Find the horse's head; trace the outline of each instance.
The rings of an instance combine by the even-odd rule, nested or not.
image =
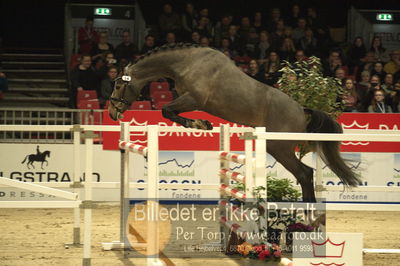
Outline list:
[[[44,151],[43,154],[48,157],[50,157],[50,151]]]
[[[139,95],[139,88],[135,89],[133,83],[133,79],[129,72],[129,66],[127,66],[123,72],[115,81],[114,89],[112,94],[110,98],[110,104],[108,108],[109,114],[112,119],[115,120],[123,118],[122,114],[128,109],[131,104]]]

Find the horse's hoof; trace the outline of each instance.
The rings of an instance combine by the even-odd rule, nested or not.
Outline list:
[[[207,120],[202,120],[202,121],[206,127],[206,130],[212,130],[213,128],[212,124]]]

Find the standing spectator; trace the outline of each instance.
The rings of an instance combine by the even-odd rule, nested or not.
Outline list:
[[[293,29],[292,37],[296,45],[301,41],[299,40],[305,36],[305,32],[307,28],[306,20],[303,18],[299,18],[298,20],[297,27]]]
[[[356,37],[353,42],[353,43],[350,48],[348,53],[348,57],[349,65],[351,69],[351,73],[355,73],[353,71],[355,67],[358,67],[362,64],[361,59],[365,57],[366,55],[366,49],[362,37]]]
[[[282,45],[279,51],[280,57],[283,61],[284,60],[292,62],[294,59],[294,57],[296,50],[293,40],[289,37],[285,37],[287,38],[284,38]]]
[[[215,40],[214,42],[217,47],[220,47],[222,39],[224,38],[228,38],[229,34],[228,33],[231,21],[228,15],[224,15],[221,17],[221,21],[217,22],[214,29],[214,36]]]
[[[256,54],[255,58],[258,59],[258,63],[260,64],[264,64],[266,61],[268,56],[272,50],[272,46],[270,42],[269,41],[269,36],[267,31],[262,31],[260,34],[260,40],[257,46],[256,47]]]
[[[99,80],[98,75],[92,66],[92,61],[90,55],[83,55],[81,62],[78,66],[71,71],[71,82],[70,103],[70,107],[75,109],[76,101],[77,91],[88,90],[96,90],[99,96],[99,92],[98,88],[99,84]]]
[[[368,108],[368,112],[373,113],[392,113],[392,109],[390,105],[385,104],[385,91],[382,89],[378,89],[374,91],[374,98],[372,99],[370,104]]]
[[[252,28],[253,26],[256,30],[258,34],[259,33],[264,30],[264,26],[265,27],[263,22],[262,13],[258,11],[259,12],[255,12],[253,20],[253,23]]]
[[[291,13],[289,15],[286,20],[287,21],[287,25],[293,28],[294,28],[298,25],[298,21],[301,16],[301,11],[299,5],[295,4],[294,4],[291,9]]]
[[[191,42],[195,44],[200,44],[200,39],[201,37],[198,31],[193,31],[191,35]]]
[[[386,94],[388,94],[394,90],[393,79],[393,75],[389,73],[387,73],[384,78],[383,81],[381,88],[384,89]]]
[[[93,25],[93,17],[90,16],[86,18],[84,27],[79,28],[78,33],[79,53],[84,54],[90,54],[93,48],[97,43],[99,41],[99,37],[98,33],[94,30]]]
[[[375,62],[373,66],[373,68],[371,72],[371,75],[375,75],[379,76],[380,80],[383,81],[386,75],[386,72],[383,71],[383,66],[382,62]]]
[[[166,35],[165,40],[166,44],[170,44],[169,45],[177,43],[176,42],[176,38],[175,33],[171,32],[168,32]]]
[[[144,54],[153,49],[154,49],[155,43],[155,37],[152,35],[148,35],[145,37],[145,41],[143,46],[140,52],[140,54]]]
[[[105,53],[110,52],[114,53],[114,49],[113,45],[108,42],[108,36],[107,32],[103,32],[101,33],[100,34],[99,43],[93,47],[91,55],[92,55],[93,64],[96,65],[96,63],[100,60],[101,60]]]
[[[393,74],[399,71],[400,69],[400,50],[393,50],[390,54],[390,60],[389,62],[385,64],[384,69],[385,72],[388,73]]]
[[[109,100],[113,91],[115,83],[115,80],[118,75],[118,71],[117,67],[113,66],[108,68],[107,77],[101,81],[100,90],[100,94],[99,101],[102,107],[106,102],[108,100]]]
[[[164,4],[162,13],[159,17],[159,27],[161,31],[162,36],[164,36],[169,32],[173,32],[178,33],[181,29],[181,20],[179,16],[179,15],[174,12],[172,7],[171,4],[167,3],[168,4]]]
[[[123,41],[115,48],[115,56],[118,61],[122,59],[126,59],[128,62],[132,62],[134,57],[139,54],[138,53],[138,49],[136,45],[131,41],[131,37],[129,31],[124,30],[122,34]]]
[[[358,105],[360,101],[358,94],[354,85],[354,81],[350,78],[346,78],[343,83],[344,93],[342,97],[342,99],[345,109],[344,107],[344,112],[356,112],[358,109]]]
[[[382,45],[382,41],[380,37],[379,36],[375,36],[372,40],[370,51],[374,53],[375,59],[375,61],[388,62],[389,60],[388,52]]]
[[[195,28],[197,24],[198,15],[197,14],[192,3],[187,3],[186,2],[185,11],[182,15],[182,27],[184,31],[185,36],[184,36],[186,40],[190,40],[191,34],[191,33]]]

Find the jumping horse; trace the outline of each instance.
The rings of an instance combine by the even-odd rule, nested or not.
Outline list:
[[[325,113],[317,110],[306,109],[280,90],[259,82],[243,73],[226,55],[212,48],[200,47],[190,44],[164,45],[152,50],[124,69],[122,76],[117,79],[108,110],[111,118],[115,120],[123,117],[122,113],[127,110],[131,103],[136,100],[145,84],[163,77],[174,80],[179,97],[162,107],[162,113],[165,118],[189,128],[194,128],[208,130],[213,128],[208,120],[191,119],[180,116],[181,113],[198,110],[203,111],[231,122],[253,127],[265,127],[268,132],[291,132],[342,133],[342,127]],[[268,141],[267,152],[272,156],[296,177],[302,188],[303,201],[310,202],[316,201],[313,183],[313,169],[302,163],[295,153],[295,147],[301,142],[297,141],[277,141]],[[340,156],[339,150],[340,142],[315,142],[317,151],[321,156],[326,165],[337,175],[346,186],[357,186],[360,181]]]

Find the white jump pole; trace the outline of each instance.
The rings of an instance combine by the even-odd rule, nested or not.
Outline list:
[[[267,196],[267,186],[266,177],[267,179],[266,162],[267,144],[266,140],[257,138],[255,141],[255,180],[254,184],[255,188],[260,186],[265,187],[265,191],[260,191],[260,196],[266,200]],[[265,132],[267,128],[263,127],[257,127],[254,132]]]
[[[82,205],[84,209],[84,234],[83,261],[82,266],[91,266],[91,236],[92,214],[92,185],[93,171],[92,167],[93,159],[93,139],[96,135],[91,131],[87,131],[84,135],[85,139],[86,153],[86,158],[85,181],[85,200]]]
[[[230,152],[230,129],[229,124],[221,124],[220,129],[220,151],[229,152]],[[222,232],[225,237],[221,237],[221,242],[222,248],[224,248],[228,249],[229,238],[231,237],[230,233],[228,229],[224,224],[220,223],[220,232]],[[229,169],[230,164],[229,160],[220,160],[220,169]],[[229,178],[228,178],[222,175],[220,175],[220,184],[230,185],[228,184],[230,183]],[[226,208],[220,208],[220,217],[227,217]],[[221,193],[220,194],[220,201],[224,200],[225,196]],[[229,250],[225,250],[225,254],[229,252]]]
[[[126,228],[125,226],[128,215],[129,207],[129,192],[129,164],[130,152],[124,149],[121,149],[121,168],[120,191],[120,243],[122,248],[126,247],[125,242],[127,241],[126,234]],[[125,141],[130,141],[130,122],[122,122],[121,125],[121,131],[120,140]]]
[[[316,197],[317,202],[322,202],[322,192],[323,188],[322,179],[322,160],[318,153],[318,152],[315,153],[316,157],[316,172],[314,186]]]
[[[76,193],[79,193],[79,188],[83,187],[80,181],[80,148],[81,134],[81,130],[80,125],[74,125],[72,129],[73,133],[73,147],[74,169],[74,175],[73,179],[74,181],[72,185],[70,186],[74,189],[72,190]],[[74,208],[73,213],[74,217],[73,236],[73,241],[72,245],[80,245],[80,208]]]
[[[148,144],[147,165],[148,169],[147,184],[147,206],[148,210],[147,217],[147,266],[154,266],[163,265],[162,261],[159,258],[159,229],[158,225],[159,195],[159,186],[158,188],[159,180],[158,157],[159,147],[158,140],[158,136],[159,130],[157,125],[149,125],[147,135],[148,133]]]

